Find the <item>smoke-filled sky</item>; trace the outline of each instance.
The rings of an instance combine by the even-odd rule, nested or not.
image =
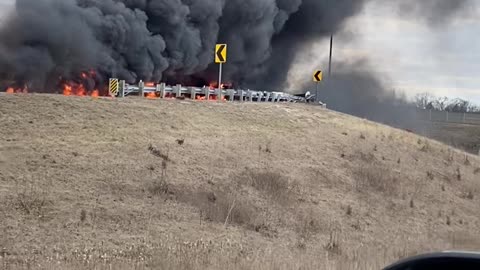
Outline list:
[[[304,1],[304,7],[296,14],[300,1],[268,0],[241,1],[233,0],[201,0],[151,1],[159,4],[148,6],[149,31],[161,34],[162,38],[148,37],[148,44],[154,44],[141,54],[150,60],[137,62],[130,54],[137,53],[145,48],[145,41],[141,39],[144,29],[141,23],[146,20],[141,13],[123,11],[117,6],[105,4],[112,1],[81,0],[84,5],[95,6],[104,14],[123,13],[122,21],[116,17],[102,18],[97,11],[80,12],[76,10],[66,12],[70,17],[61,27],[76,31],[79,40],[69,40],[74,44],[86,40],[92,35],[99,35],[71,23],[77,21],[92,27],[96,25],[110,29],[119,29],[126,24],[137,30],[139,37],[126,40],[124,35],[133,33],[117,31],[99,42],[76,51],[72,62],[83,60],[92,63],[104,56],[106,63],[101,68],[113,67],[112,59],[122,63],[117,72],[132,79],[141,77],[178,76],[198,73],[208,77],[203,73],[212,57],[210,50],[204,51],[203,44],[214,44],[217,40],[242,43],[229,51],[230,63],[225,66],[227,75],[250,86],[277,86],[286,76],[284,67],[293,61],[288,77],[287,88],[296,89],[306,81],[311,81],[310,72],[318,67],[326,71],[326,58],[328,54],[327,27],[338,31],[335,41],[334,58],[336,62],[349,63],[362,70],[366,67],[389,88],[402,90],[411,95],[417,92],[428,91],[437,95],[458,96],[480,103],[480,79],[476,76],[480,71],[480,37],[476,34],[480,26],[478,1],[426,0],[420,5],[413,0],[408,0],[392,5],[395,1],[331,0],[335,9],[325,14],[317,10],[329,10],[324,6],[316,3],[328,3],[328,1]],[[104,46],[114,39],[123,40],[113,51],[121,51],[121,56],[109,53],[110,49],[89,59],[86,54],[91,51],[103,52]],[[145,11],[147,1],[125,0],[127,6]],[[0,13],[7,14],[16,0],[0,0]],[[49,35],[50,42],[56,36],[71,37],[57,29]],[[255,4],[258,12],[243,13],[238,11]],[[181,22],[184,17],[193,19],[195,27]],[[468,8],[457,11],[459,2],[468,2]],[[289,48],[301,49],[304,53],[294,56]],[[31,20],[22,26],[37,27],[36,21]],[[261,39],[266,33],[275,39],[269,44],[270,39]],[[29,56],[30,51],[22,51],[18,58]],[[168,17],[164,11],[170,9],[176,16]],[[52,18],[55,25],[61,24],[61,18]],[[25,4],[43,1],[19,0]],[[169,56],[164,58],[158,53],[162,50]],[[185,42],[184,37],[192,37],[193,42]],[[29,76],[32,71],[26,67],[25,76]],[[45,60],[38,56],[35,64]],[[68,63],[63,63],[66,70],[71,69]],[[263,74],[270,74],[271,78],[263,79]],[[271,8],[275,2],[280,11]],[[62,46],[52,41],[49,46]],[[190,14],[186,11],[185,6],[190,6]],[[62,8],[66,10],[70,9],[66,3]],[[223,28],[217,37],[218,30],[219,25]],[[5,16],[0,16],[0,21],[6,21]],[[28,29],[23,29],[24,35],[36,33],[26,33]],[[39,4],[37,10],[42,11],[43,7]],[[48,67],[55,66],[48,61]],[[361,2],[369,2],[364,7]],[[37,22],[44,23],[42,18]]]
[[[478,35],[480,27],[480,1],[472,1],[466,10],[462,11],[447,24],[426,24],[422,17],[401,16],[397,8],[384,4],[388,1],[378,1],[367,4],[362,12],[349,21],[347,25],[335,42],[334,59],[345,61],[354,62],[359,59],[368,59],[369,65],[384,81],[386,87],[403,91],[410,97],[419,92],[427,91],[439,96],[461,97],[475,102],[480,105],[480,35]],[[303,58],[299,58],[296,67],[290,74],[290,87],[294,88],[301,76],[299,71],[303,69],[313,69],[317,66],[326,69],[328,54],[328,39],[311,46]],[[318,64],[312,63],[312,52],[319,52],[321,59]]]

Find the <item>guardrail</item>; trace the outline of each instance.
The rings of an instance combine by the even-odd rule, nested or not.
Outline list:
[[[282,92],[273,92],[249,90],[229,89],[213,89],[206,86],[201,88],[195,87],[186,87],[179,84],[174,86],[169,86],[164,83],[153,85],[147,85],[141,80],[138,85],[127,84],[124,80],[119,80],[119,89],[117,97],[124,97],[134,95],[152,98],[189,98],[195,100],[213,100],[263,102],[306,102],[305,98]]]

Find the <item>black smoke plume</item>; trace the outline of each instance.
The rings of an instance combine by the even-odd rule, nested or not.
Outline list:
[[[272,89],[282,86],[295,54],[295,49],[306,42],[314,41],[339,29],[344,20],[359,11],[364,1],[354,0],[157,0],[17,0],[13,12],[0,31],[0,80],[25,84],[34,89],[51,91],[59,79],[77,78],[83,72],[92,70],[96,72],[95,82],[105,82],[108,77],[117,76],[130,82],[141,81],[159,81],[164,80],[182,82],[198,78],[206,81],[216,79],[216,66],[212,65],[214,45],[218,42],[229,43],[229,62],[225,69],[225,78],[245,87],[264,87]]]
[[[297,54],[304,46],[321,40],[340,30],[346,20],[361,11],[365,3],[373,1],[374,5],[393,4],[400,14],[421,20],[433,26],[444,24],[468,5],[469,0],[414,0],[396,1],[362,0],[16,0],[14,9],[0,29],[0,86],[12,84],[24,85],[35,91],[51,92],[57,90],[59,81],[78,79],[82,73],[96,74],[82,79],[89,88],[104,84],[111,75],[131,83],[141,80],[148,81],[190,84],[205,84],[216,79],[217,66],[212,64],[215,43],[228,43],[229,57],[225,70],[225,79],[241,87],[263,90],[282,90],[286,82],[287,75]],[[336,96],[326,97],[332,107],[360,115],[366,114],[360,108],[369,106],[385,93],[384,88],[367,68],[361,75],[361,85],[348,79],[359,75],[344,64],[329,86],[336,87]],[[390,101],[383,98],[379,103],[381,108]]]

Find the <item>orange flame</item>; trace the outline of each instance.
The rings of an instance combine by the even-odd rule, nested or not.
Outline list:
[[[64,87],[63,91],[63,95],[68,96],[72,95],[72,86],[65,84]]]
[[[21,88],[8,87],[6,91],[6,93],[10,94],[19,93],[24,93],[24,94],[28,93],[28,89],[25,85],[25,87]]]
[[[146,94],[146,97],[149,99],[156,99],[157,98],[156,93],[152,92],[150,92]]]
[[[221,89],[227,89],[232,88],[233,83],[225,82],[227,83],[222,83],[220,86]],[[218,88],[218,82],[214,81],[212,82],[210,82],[209,87],[212,90],[214,90]]]
[[[154,87],[155,85],[155,83],[153,82],[147,82],[146,81],[145,86],[150,87]]]
[[[65,83],[63,87],[63,95],[68,96],[73,96],[71,95],[80,96],[86,96],[87,94],[87,92],[83,84],[67,83]],[[92,93],[92,95],[94,95],[98,96],[99,94],[98,90],[94,90]]]
[[[99,91],[96,89],[92,91],[91,96],[94,97],[99,97]]]
[[[209,87],[211,90],[217,89],[216,88],[217,84],[216,80],[215,82],[210,82]]]
[[[78,96],[84,96],[86,95],[86,91],[83,85],[81,83],[76,90],[76,93],[74,93]]]

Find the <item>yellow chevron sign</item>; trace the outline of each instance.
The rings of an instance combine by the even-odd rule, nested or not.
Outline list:
[[[119,83],[118,79],[114,78],[110,78],[109,83],[109,92],[111,96],[116,96],[118,94],[119,90]]]
[[[323,79],[323,72],[319,70],[318,70],[314,73],[313,78],[314,82],[321,82]]]
[[[222,63],[226,63],[227,61],[227,44],[217,44],[215,50],[215,63],[219,64]]]

